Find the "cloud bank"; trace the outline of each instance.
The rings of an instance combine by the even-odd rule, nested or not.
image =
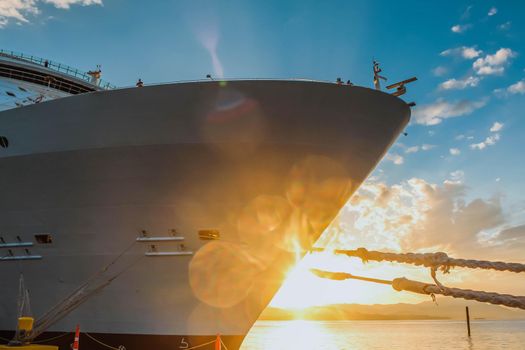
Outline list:
[[[480,78],[478,77],[469,76],[469,77],[462,79],[450,79],[440,84],[439,87],[440,90],[460,90],[464,89],[468,87],[477,87],[480,81]]]
[[[3,28],[8,25],[10,21],[14,21],[18,23],[29,23],[29,16],[35,16],[41,13],[39,4],[50,4],[60,9],[69,9],[71,5],[79,5],[83,6],[98,5],[103,5],[102,0],[0,0],[0,28]]]
[[[445,50],[440,53],[441,56],[450,56],[461,57],[465,59],[472,59],[476,58],[480,56],[482,52],[481,50],[477,50],[476,47],[472,47],[462,46],[463,47],[459,47]]]
[[[525,80],[521,80],[521,81],[511,85],[507,88],[507,92],[511,94],[525,94]]]
[[[449,102],[442,99],[439,99],[433,103],[416,107],[413,114],[415,123],[425,125],[436,125],[441,123],[444,119],[462,116],[470,114],[476,110],[485,106],[487,102],[487,99],[482,99],[477,101],[463,100],[453,102]]]
[[[364,183],[347,205],[341,215],[342,234],[336,239],[338,246],[356,247],[365,246],[370,249],[388,249],[396,251],[445,251],[457,256],[476,255],[485,247],[484,232],[495,231],[505,226],[504,216],[499,197],[495,196],[487,199],[479,198],[467,200],[467,187],[464,183],[464,173],[460,170],[450,173],[450,179],[440,184],[433,184],[419,178],[415,178],[393,185],[377,182]],[[504,240],[520,238],[525,242],[525,230],[521,228],[510,232],[504,231],[490,243],[499,246]]]
[[[503,73],[505,69],[505,65],[509,62],[510,59],[516,56],[515,52],[508,48],[500,48],[497,52],[492,55],[488,54],[484,57],[478,58],[473,64],[473,68],[475,72],[479,75],[498,75]]]
[[[403,156],[400,155],[395,153],[389,153],[387,154],[386,154],[384,159],[393,163],[396,165],[401,165],[404,163],[404,159]]]
[[[483,150],[489,146],[493,146],[494,145],[499,141],[501,137],[500,136],[499,131],[501,131],[504,125],[504,124],[499,122],[495,122],[489,130],[493,134],[486,137],[484,141],[477,143],[472,144],[471,143],[470,148],[474,150]]]

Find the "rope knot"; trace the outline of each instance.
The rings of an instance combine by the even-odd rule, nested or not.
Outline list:
[[[435,269],[440,268],[441,271],[446,274],[450,272],[450,259],[446,253],[444,252],[437,252],[432,254],[431,261],[431,266]]]
[[[361,258],[363,263],[367,263],[368,261],[368,253],[369,253],[367,249],[362,247],[356,249],[356,255],[360,257]]]

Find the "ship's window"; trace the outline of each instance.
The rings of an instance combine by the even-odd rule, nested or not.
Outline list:
[[[26,92],[28,91],[24,88],[19,86],[18,89],[24,92]]]
[[[40,244],[48,244],[52,243],[52,236],[49,234],[36,234],[35,237],[36,242]]]
[[[8,148],[9,147],[9,143],[8,139],[4,136],[0,136],[0,147],[4,148]]]
[[[12,97],[16,97],[16,96],[13,92],[7,91],[5,91],[7,95]]]

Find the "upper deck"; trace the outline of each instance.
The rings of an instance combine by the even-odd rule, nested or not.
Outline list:
[[[94,91],[113,89],[115,86],[101,79],[94,79],[86,72],[77,69],[70,66],[42,58],[12,51],[8,51],[0,49],[0,77],[28,82],[71,94],[76,94]]]

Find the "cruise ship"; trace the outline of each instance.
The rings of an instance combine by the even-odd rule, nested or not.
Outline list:
[[[302,80],[209,80],[119,88],[100,80],[100,69],[86,73],[55,62],[9,51],[0,51],[0,344],[13,340],[20,311],[20,275],[28,291],[32,315],[40,331],[32,342],[70,349],[77,324],[80,328],[80,348],[95,350],[111,348],[124,350],[214,348],[218,335],[226,349],[238,349],[250,328],[277,291],[291,268],[309,249],[388,150],[410,119],[410,106],[399,97],[380,90],[344,84]]]

